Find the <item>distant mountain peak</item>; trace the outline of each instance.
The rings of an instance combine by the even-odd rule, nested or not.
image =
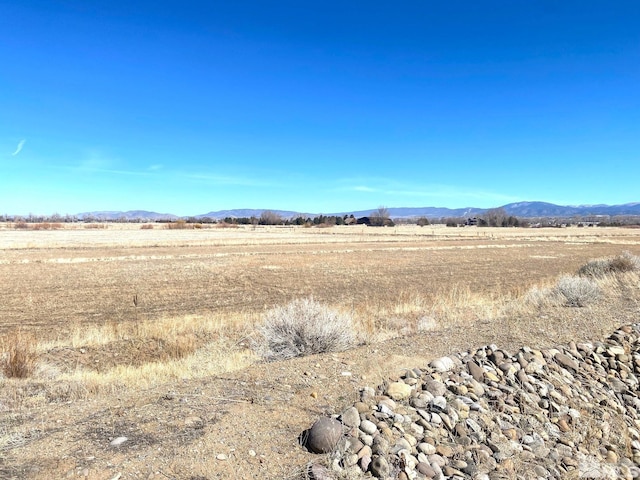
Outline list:
[[[640,202],[636,202],[619,205],[596,204],[592,205],[571,205],[563,206],[541,201],[520,201],[494,208],[502,208],[510,215],[523,218],[550,217],[565,218],[577,216],[602,215],[614,216],[619,215],[640,215]],[[387,210],[392,218],[416,218],[424,216],[430,218],[444,218],[451,217],[462,218],[480,215],[491,209],[486,208],[468,207],[454,209],[445,207],[388,207]],[[82,219],[93,217],[101,220],[112,221],[120,219],[153,221],[162,220],[174,220],[191,216],[181,217],[168,213],[160,213],[142,210],[130,210],[128,211],[98,211],[81,213],[76,216]],[[205,214],[191,215],[195,218],[211,218],[219,220],[226,218],[259,217],[266,210],[288,219],[300,216],[307,217],[317,217],[319,213],[306,213],[286,210],[270,209],[231,209],[227,210],[212,211]],[[372,208],[367,210],[351,211],[346,211],[335,213],[322,213],[328,216],[340,216],[352,214],[357,217],[368,216],[378,208]]]

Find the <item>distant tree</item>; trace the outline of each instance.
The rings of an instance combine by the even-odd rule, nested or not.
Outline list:
[[[388,209],[384,206],[380,206],[376,211],[372,212],[369,218],[371,226],[378,226],[393,225],[393,223],[390,219],[390,214]]]
[[[502,208],[495,208],[487,210],[485,214],[480,217],[485,220],[487,225],[490,227],[507,226],[502,224],[506,222],[507,216],[506,211]]]
[[[314,216],[313,223],[315,225],[319,225],[325,223],[326,217],[323,215],[321,214],[315,217]]]
[[[261,213],[260,218],[258,223],[262,225],[278,225],[283,223],[282,217],[278,214],[270,210],[266,210]]]
[[[465,223],[465,219],[464,218],[456,217],[446,217],[441,219],[440,223],[444,223],[447,227],[457,227]]]
[[[423,226],[430,225],[430,223],[427,217],[421,217],[417,219],[416,224],[419,226]]]
[[[494,208],[486,211],[484,215],[478,217],[478,226],[501,227],[518,227],[525,226],[528,224],[512,215],[508,215],[503,208]]]

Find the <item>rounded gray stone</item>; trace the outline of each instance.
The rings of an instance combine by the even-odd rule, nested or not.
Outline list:
[[[372,459],[369,468],[374,477],[380,478],[387,479],[390,473],[390,467],[387,461],[383,456],[377,456]]]
[[[337,445],[342,435],[342,424],[336,420],[326,417],[320,417],[313,425],[309,431],[306,444],[309,450],[314,453],[328,453],[333,451]]]
[[[362,420],[359,427],[365,434],[372,435],[377,431],[377,426],[372,422],[368,420]]]
[[[425,390],[432,394],[435,397],[442,396],[446,393],[447,387],[441,382],[433,379],[429,379],[425,381],[423,388]]]
[[[341,416],[341,420],[343,424],[349,427],[359,427],[361,422],[360,416],[358,410],[354,407],[349,407],[343,412]]]

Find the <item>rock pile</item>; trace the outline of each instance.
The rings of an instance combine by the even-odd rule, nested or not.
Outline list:
[[[640,478],[640,403],[639,392],[640,368],[640,324],[621,327],[603,342],[571,344],[566,346],[540,350],[524,347],[514,354],[491,344],[477,350],[436,359],[426,367],[407,370],[398,378],[377,388],[364,387],[361,391],[359,401],[334,418],[342,424],[342,436],[333,435],[329,442],[308,438],[315,444],[327,445],[326,451],[331,450],[331,473],[320,474],[317,464],[311,471],[311,478],[456,479]],[[333,431],[317,427],[316,432]]]

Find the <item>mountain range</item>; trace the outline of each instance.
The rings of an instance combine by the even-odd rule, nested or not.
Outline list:
[[[509,215],[522,218],[540,218],[544,217],[563,218],[597,216],[640,215],[640,202],[617,205],[607,205],[603,204],[593,205],[563,206],[544,202],[518,202],[504,205],[500,207]],[[391,218],[405,218],[426,217],[431,219],[447,217],[454,217],[463,218],[481,215],[490,209],[472,207],[453,209],[442,207],[389,207],[387,210]],[[168,213],[160,213],[141,210],[132,211],[99,211],[78,213],[77,217],[82,219],[93,218],[106,221],[119,219],[156,221],[161,220],[174,220],[191,217],[181,217]],[[268,210],[284,218],[307,217],[315,217],[321,213],[309,213],[281,210],[257,209],[234,209],[214,211],[192,216],[197,219],[210,218],[218,220],[226,218],[259,217],[264,211]],[[368,216],[378,208],[374,208],[369,210],[347,211],[322,214],[328,216],[352,214],[356,217]]]

